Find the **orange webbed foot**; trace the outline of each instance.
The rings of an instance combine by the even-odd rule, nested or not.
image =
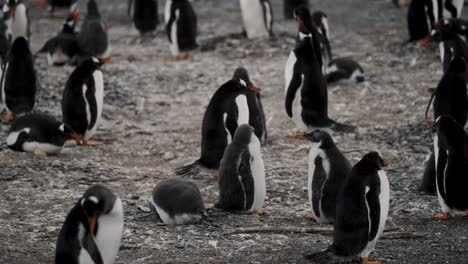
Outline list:
[[[294,139],[302,139],[303,141],[305,133],[304,131],[298,131],[296,134],[288,135],[287,138]]]
[[[315,215],[311,214],[308,214],[304,217],[307,219],[312,221],[316,221],[317,219]]]
[[[370,258],[365,257],[367,258],[362,258],[361,263],[364,264],[381,264],[381,262],[380,261],[370,260],[368,259]]]
[[[452,216],[451,217],[450,213],[440,213],[435,215],[434,214],[434,218],[440,220],[446,220],[451,218]]]
[[[1,117],[4,121],[9,122],[15,119],[15,115],[12,113],[5,113],[1,115]]]
[[[258,209],[254,211],[255,214],[260,215],[264,215],[265,213],[265,211],[261,209]]]

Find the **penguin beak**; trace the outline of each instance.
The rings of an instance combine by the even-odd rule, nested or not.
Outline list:
[[[95,233],[95,229],[97,221],[97,217],[96,214],[93,214],[93,215],[90,220],[90,224],[91,232],[94,236]]]
[[[385,161],[384,160],[383,167],[388,167],[389,165],[389,163]]]
[[[112,60],[111,59],[110,57],[105,57],[107,58],[101,58],[100,57],[99,62],[102,64],[100,65],[108,63]]]
[[[37,8],[41,8],[45,5],[45,1],[43,0],[37,0],[32,2],[32,6]]]
[[[296,19],[298,28],[300,28],[302,24],[301,20],[298,16]]]
[[[79,11],[73,11],[72,14],[71,13],[74,22],[77,23],[78,19],[79,19],[80,13]]]
[[[82,137],[77,134],[73,132],[71,132],[67,134],[69,135],[69,136],[77,141],[81,141],[82,139],[80,138]]]
[[[432,40],[432,38],[433,37],[429,36],[421,40],[419,46],[422,48],[426,47]]]
[[[256,87],[250,87],[249,90],[251,90],[253,92],[259,92],[262,90],[260,88]]]
[[[402,3],[398,6],[402,9],[408,9],[410,5],[410,3],[408,2],[404,2],[406,3]]]

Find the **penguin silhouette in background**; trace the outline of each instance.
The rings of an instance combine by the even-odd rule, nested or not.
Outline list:
[[[32,2],[32,6],[39,8],[44,7],[42,6],[47,5],[47,8],[51,16],[53,16],[56,9],[59,8],[68,8],[70,13],[77,11],[78,9],[79,0],[37,0]]]
[[[20,0],[8,0],[6,5],[4,5],[3,10],[4,13],[9,13],[9,19],[7,23],[9,27],[9,32],[11,32],[11,38],[13,42],[16,38],[20,37],[25,37],[28,41],[30,38],[30,23],[27,8],[25,4]]]
[[[233,79],[246,84],[244,85],[248,88],[245,92],[247,99],[248,106],[249,112],[249,125],[253,127],[256,135],[259,139],[262,145],[266,144],[267,134],[266,120],[261,99],[261,92],[254,92],[250,89],[255,87],[250,80],[249,75],[246,69],[241,66],[235,70],[234,74]]]
[[[62,110],[63,122],[71,127],[76,133],[82,137],[83,141],[77,143],[90,146],[95,146],[101,142],[88,140],[94,135],[98,125],[100,124],[103,106],[104,86],[103,76],[100,67],[111,60],[107,58],[100,59],[93,57],[82,62],[72,73],[67,81],[63,94],[62,103]]]
[[[87,4],[87,13],[77,37],[79,50],[80,50],[80,56],[82,60],[91,57],[108,57],[110,54],[110,46],[108,36],[107,29],[102,21],[98,6],[95,0],[89,0]]]
[[[437,6],[434,6],[432,0],[412,0],[409,6],[407,14],[407,22],[409,37],[409,42],[418,41],[423,39],[430,35],[431,30],[434,29],[435,24],[438,19],[437,10]]]
[[[315,263],[325,264],[332,263],[346,263],[360,257],[362,264],[376,264],[381,262],[375,261],[370,261],[368,257],[383,233],[389,210],[389,203],[390,191],[388,179],[385,172],[382,168],[388,165],[383,160],[380,154],[376,152],[370,152],[363,157],[352,169],[350,174],[344,184],[342,191],[338,194],[334,227],[333,243],[327,250],[309,255],[305,257]]]
[[[338,58],[330,61],[325,71],[325,77],[328,84],[344,80],[359,82],[364,82],[365,80],[364,71],[362,67],[361,67],[359,63],[349,58]]]
[[[30,112],[34,108],[37,87],[38,83],[37,82],[36,72],[33,59],[28,42],[24,37],[18,37],[14,41],[9,54],[7,63],[3,71],[1,82],[1,93],[3,113],[2,118],[7,121],[11,121],[17,116]]]
[[[259,38],[264,38],[269,37],[273,35],[273,10],[269,0],[240,0],[241,13],[242,17],[243,24],[243,28],[248,39],[252,39]]]
[[[242,124],[248,124],[249,119],[249,115],[247,99],[244,92],[248,89],[254,92],[260,92],[260,88],[252,87],[248,88],[242,81],[236,80],[230,80],[224,84],[215,92],[208,105],[203,118],[202,129],[201,152],[200,158],[191,164],[177,168],[175,174],[184,176],[191,175],[196,175],[200,173],[200,167],[213,170],[218,169],[225,149],[232,139],[237,128]]]
[[[157,27],[159,21],[158,10],[158,4],[157,0],[129,0],[129,14],[133,21],[136,29],[138,30],[141,37],[143,37],[146,35],[154,33]]]
[[[87,190],[71,210],[68,214],[60,231],[56,247],[55,264],[68,264],[73,263],[82,264],[86,263],[105,264],[112,264],[117,256],[120,246],[123,230],[124,219],[122,203],[119,197],[106,187],[98,184],[91,187]]]
[[[200,192],[198,188],[194,183],[178,179],[170,179],[160,182],[154,189],[150,203],[157,216],[166,224],[174,224],[176,225],[196,223],[207,217],[205,206]],[[177,200],[173,198],[177,196]]]
[[[297,7],[302,6],[309,6],[309,0],[284,0],[283,4],[284,18],[287,19],[294,19],[294,11]]]
[[[239,127],[236,131],[232,142],[226,149],[222,158],[219,173],[219,202],[214,206],[226,211],[239,211],[244,210],[257,213],[262,214],[261,207],[262,209],[266,196],[265,170],[262,157],[261,156],[260,143],[253,130],[247,123]]]
[[[468,194],[465,187],[468,186],[468,154],[468,137],[463,126],[452,117],[443,115],[436,120],[437,133],[434,139],[435,165],[436,169],[436,182],[438,199],[442,209],[442,213],[435,215],[435,219],[447,219],[452,217],[452,213],[456,211],[468,212]],[[467,212],[464,216],[468,216]]]
[[[197,37],[197,16],[191,4],[188,0],[166,0],[165,9],[165,16],[166,32],[169,39],[172,56],[170,60],[174,61],[188,59],[189,55],[189,51],[196,49],[199,46],[196,39]]]

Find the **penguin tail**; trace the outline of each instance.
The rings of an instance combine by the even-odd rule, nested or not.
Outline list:
[[[200,167],[199,160],[196,161],[190,164],[176,168],[174,171],[175,174],[179,176],[195,176],[199,174],[200,174],[201,169]]]
[[[355,126],[339,123],[333,120],[330,120],[331,122],[330,128],[334,131],[336,132],[351,133],[355,132],[356,131],[356,127]]]

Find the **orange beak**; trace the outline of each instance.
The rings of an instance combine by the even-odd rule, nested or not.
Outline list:
[[[78,21],[80,14],[80,12],[78,11],[74,11],[73,13],[72,11],[72,15],[71,13],[73,19],[75,23]]]
[[[82,137],[77,134],[72,132],[68,134],[68,135],[77,141],[81,141],[82,139],[80,138]]]
[[[300,28],[302,24],[301,20],[299,17],[296,19],[298,28]]]
[[[249,89],[254,92],[259,92],[262,90],[260,88],[256,87],[250,87]]]
[[[419,46],[422,48],[426,47],[432,40],[432,38],[433,37],[429,36],[421,40]]]
[[[32,6],[37,8],[41,8],[45,5],[45,1],[43,0],[37,0],[32,2]]]
[[[100,58],[99,61],[100,63],[105,64],[110,62],[111,60],[111,58],[109,57],[105,57],[107,58]]]
[[[389,165],[389,163],[385,161],[384,160],[383,167],[388,167]]]
[[[97,218],[95,214],[94,214],[91,219],[90,225],[91,231],[92,234],[95,235],[95,229],[97,221]]]

